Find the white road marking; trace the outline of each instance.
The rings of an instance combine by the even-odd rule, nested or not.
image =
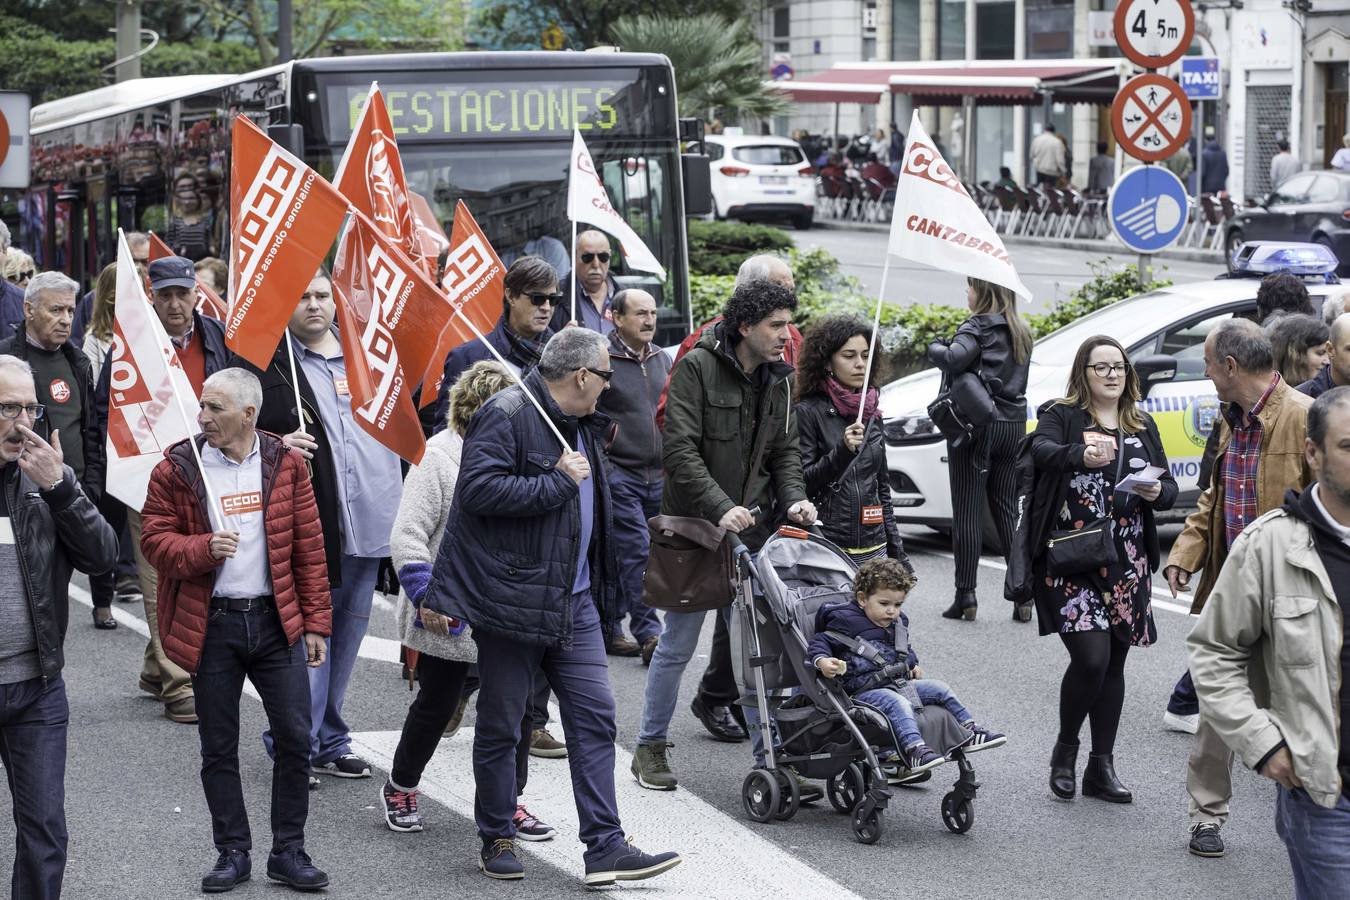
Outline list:
[[[635,843],[647,851],[677,850],[684,858],[681,865],[643,886],[645,892],[663,895],[735,900],[747,896],[748,885],[788,885],[793,896],[827,897],[831,900],[852,900],[859,896],[777,845],[759,836],[748,824],[723,813],[685,789],[668,792],[649,791],[638,786],[630,772],[631,755],[616,746],[615,781],[619,810]],[[532,773],[525,798],[530,811],[555,827],[559,834],[548,842],[518,842],[517,848],[580,879],[585,875],[575,807],[566,760],[531,760]],[[474,729],[466,727],[442,742],[422,776],[420,792],[472,822],[474,793],[471,752]],[[386,771],[391,767],[399,731],[352,733],[354,751]],[[427,824],[430,829],[466,826],[433,820]],[[847,822],[841,815],[837,820],[842,833],[847,835]],[[791,822],[765,828],[793,828]]]

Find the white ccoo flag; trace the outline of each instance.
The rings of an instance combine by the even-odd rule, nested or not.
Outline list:
[[[902,168],[899,174],[888,251],[890,257],[921,262],[933,267],[1005,286],[1024,299],[1031,299],[1031,293],[1020,279],[1000,237],[938,151],[915,113],[912,118]]]
[[[664,268],[636,233],[613,207],[579,131],[574,130],[574,136],[568,190],[568,216],[574,223],[585,222],[618,239],[627,265],[631,268],[657,274],[663,282],[666,276]]]
[[[165,330],[144,292],[144,286],[124,236],[119,228],[119,247],[109,383],[106,490],[138,513],[144,505],[151,472],[170,445],[199,433],[196,422],[183,413],[183,404],[189,401],[195,410],[198,399]]]

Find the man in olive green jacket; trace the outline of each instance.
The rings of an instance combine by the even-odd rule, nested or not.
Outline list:
[[[663,439],[664,484],[662,514],[701,518],[737,533],[751,550],[758,550],[770,534],[770,524],[785,519],[807,526],[815,521],[815,509],[806,496],[792,396],[792,369],[781,360],[797,298],[787,289],[770,281],[755,281],[738,287],[727,305],[722,322],[708,331],[674,368],[669,383]],[[668,727],[677,702],[680,679],[696,647],[706,612],[666,612],[664,628],[651,663],[633,772],[642,787],[672,791],[678,784],[666,757]],[[706,710],[696,699],[693,709],[715,735],[727,740],[745,739],[726,707]],[[757,758],[762,754],[761,733],[748,713]]]
[[[1251,769],[1279,784],[1276,830],[1287,845],[1299,898],[1345,896],[1350,860],[1350,734],[1350,686],[1346,680],[1347,651],[1345,606],[1350,602],[1350,387],[1339,387],[1321,396],[1309,412],[1305,455],[1318,483],[1250,524],[1232,546],[1197,625],[1188,638],[1191,666],[1205,720]]]

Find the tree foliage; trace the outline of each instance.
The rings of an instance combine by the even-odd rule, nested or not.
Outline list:
[[[737,21],[756,12],[760,6],[758,0],[514,0],[498,0],[479,10],[473,22],[474,30],[483,36],[481,43],[487,47],[505,49],[538,49],[541,45],[541,34],[552,25],[558,25],[567,37],[570,49],[582,50],[615,42],[611,31],[614,25],[642,15],[672,18],[710,13],[718,14],[731,21]]]
[[[615,22],[610,29],[611,38],[624,50],[664,53],[670,58],[675,72],[680,113],[686,116],[720,117],[727,121],[736,121],[741,114],[766,118],[784,111],[787,103],[781,96],[764,88],[765,74],[761,46],[744,20],[728,20],[717,13],[692,16],[641,15]]]

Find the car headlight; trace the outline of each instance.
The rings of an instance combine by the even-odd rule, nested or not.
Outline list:
[[[925,412],[896,418],[885,421],[883,431],[886,442],[893,445],[931,440],[941,436],[929,415]]]

